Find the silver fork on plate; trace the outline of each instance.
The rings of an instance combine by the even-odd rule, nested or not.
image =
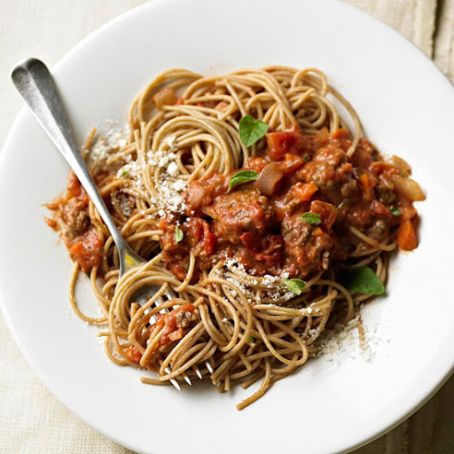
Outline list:
[[[15,67],[12,72],[12,78],[13,82],[38,122],[50,138],[71,167],[95,206],[111,235],[118,251],[120,268],[119,277],[130,270],[146,263],[144,259],[137,255],[127,243],[112,219],[104,202],[98,191],[95,183],[90,174],[87,166],[77,146],[59,94],[54,80],[47,67],[43,62],[35,58],[31,58]],[[154,287],[144,287],[134,297],[142,301],[148,299],[158,290]],[[179,390],[181,390],[177,380],[170,379],[171,383]],[[199,379],[203,378],[199,369],[195,366],[194,370]],[[211,375],[213,368],[207,360],[205,364]],[[192,384],[188,376],[183,372],[182,376],[188,384]],[[170,368],[166,368],[166,373],[171,373]],[[166,295],[170,299],[172,295]]]

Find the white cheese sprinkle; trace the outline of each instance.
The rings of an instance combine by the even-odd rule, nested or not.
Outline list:
[[[253,298],[257,303],[264,299],[285,302],[295,297],[293,293],[288,291],[282,280],[288,278],[288,273],[284,272],[278,276],[266,274],[262,277],[254,276],[252,273],[257,271],[251,270],[251,274],[248,273],[244,266],[234,258],[226,258],[224,265],[224,270],[219,270],[218,274],[222,278],[230,282],[239,288],[246,296],[251,303]],[[261,291],[261,295],[257,295],[257,286]],[[235,296],[233,291],[230,292]]]
[[[89,157],[94,161],[101,161],[106,159],[112,149],[122,148],[127,144],[130,132],[129,124],[127,124],[120,128],[117,122],[110,120],[106,120],[105,123],[104,133],[99,136],[90,151]]]
[[[169,134],[164,138],[163,143],[169,147],[172,150],[176,148],[176,136],[173,134]]]
[[[159,182],[157,186],[158,194],[153,198],[152,202],[158,210],[158,215],[162,217],[169,213],[184,213],[186,206],[183,196],[183,193],[187,185],[186,181],[180,178],[180,169],[177,163],[178,157],[175,153],[159,150],[147,152],[148,164],[152,166],[157,167],[162,170],[159,177]]]
[[[174,177],[178,175],[179,174],[179,170],[178,166],[175,162],[171,162],[168,166],[167,169],[167,173],[172,176]]]

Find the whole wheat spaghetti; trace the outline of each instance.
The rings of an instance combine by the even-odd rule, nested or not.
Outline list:
[[[236,407],[240,410],[260,398],[272,384],[301,368],[316,351],[324,333],[335,325],[349,321],[357,314],[359,304],[384,292],[390,254],[397,246],[408,251],[417,247],[417,215],[412,203],[425,197],[418,184],[409,177],[411,170],[406,162],[395,156],[385,160],[363,134],[360,121],[351,105],[328,82],[320,70],[273,66],[258,70],[242,70],[220,76],[204,77],[184,69],[172,69],[161,74],[134,99],[129,112],[129,129],[125,136],[117,132],[99,137],[93,130],[82,151],[108,208],[128,243],[148,263],[119,277],[118,257],[111,236],[75,176],[71,173],[66,193],[47,206],[53,212],[48,224],[60,233],[75,263],[70,285],[70,304],[79,317],[100,327],[109,358],[118,365],[142,368],[144,384],[169,384],[172,378],[182,384],[201,375],[223,392],[240,383],[245,388],[258,381],[260,386]],[[77,305],[75,290],[81,270],[88,274],[103,315],[97,319],[84,315]],[[136,300],[137,291],[145,286],[156,288],[156,293],[146,301]]]

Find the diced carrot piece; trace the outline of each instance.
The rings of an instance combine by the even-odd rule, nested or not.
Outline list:
[[[291,188],[291,192],[294,197],[303,202],[309,201],[316,192],[317,192],[318,188],[314,181],[309,183],[297,183]]]
[[[305,165],[306,161],[303,157],[290,153],[285,153],[283,161],[279,161],[280,168],[283,174],[288,175],[292,174]]]
[[[50,228],[54,230],[58,229],[57,228],[57,223],[54,219],[48,218],[46,216],[45,221]]]
[[[375,179],[371,174],[367,173],[363,173],[359,178],[360,183],[364,192],[364,197],[367,201],[371,201],[372,200],[374,195],[373,190],[376,184],[376,180]]]
[[[68,246],[70,255],[72,259],[77,261],[84,272],[89,272],[94,267],[100,264],[102,257],[103,242],[93,227],[85,233],[78,241]]]
[[[52,202],[45,204],[46,208],[52,211],[53,211],[57,210],[62,202],[62,200],[60,197]]]
[[[418,246],[418,242],[416,233],[413,225],[410,220],[403,220],[399,228],[397,238],[397,242],[400,249],[409,251],[414,249]]]

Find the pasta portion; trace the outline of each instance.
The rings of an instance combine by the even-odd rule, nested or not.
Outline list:
[[[409,250],[417,248],[418,215],[412,203],[426,198],[418,184],[410,178],[411,167],[395,155],[386,160],[364,136],[359,119],[351,105],[330,85],[322,71],[273,66],[258,70],[242,70],[220,76],[204,77],[181,68],[162,73],[135,98],[130,109],[128,127],[100,136],[93,130],[82,150],[91,172],[114,219],[128,243],[147,263],[120,276],[118,258],[111,236],[76,177],[71,172],[65,194],[48,204],[52,216],[46,222],[61,235],[75,264],[70,287],[70,299],[73,309],[82,319],[99,326],[109,358],[118,365],[135,367],[144,370],[143,383],[159,385],[190,382],[201,377],[226,392],[239,383],[245,388],[259,381],[259,387],[236,407],[243,408],[260,398],[275,382],[298,370],[317,352],[319,342],[330,329],[355,317],[362,302],[384,293],[390,253],[398,249]],[[80,311],[74,293],[81,271],[89,276],[103,316],[91,318]],[[146,300],[137,297],[138,291],[147,286],[157,290]],[[341,111],[348,115],[348,122],[340,116]]]

